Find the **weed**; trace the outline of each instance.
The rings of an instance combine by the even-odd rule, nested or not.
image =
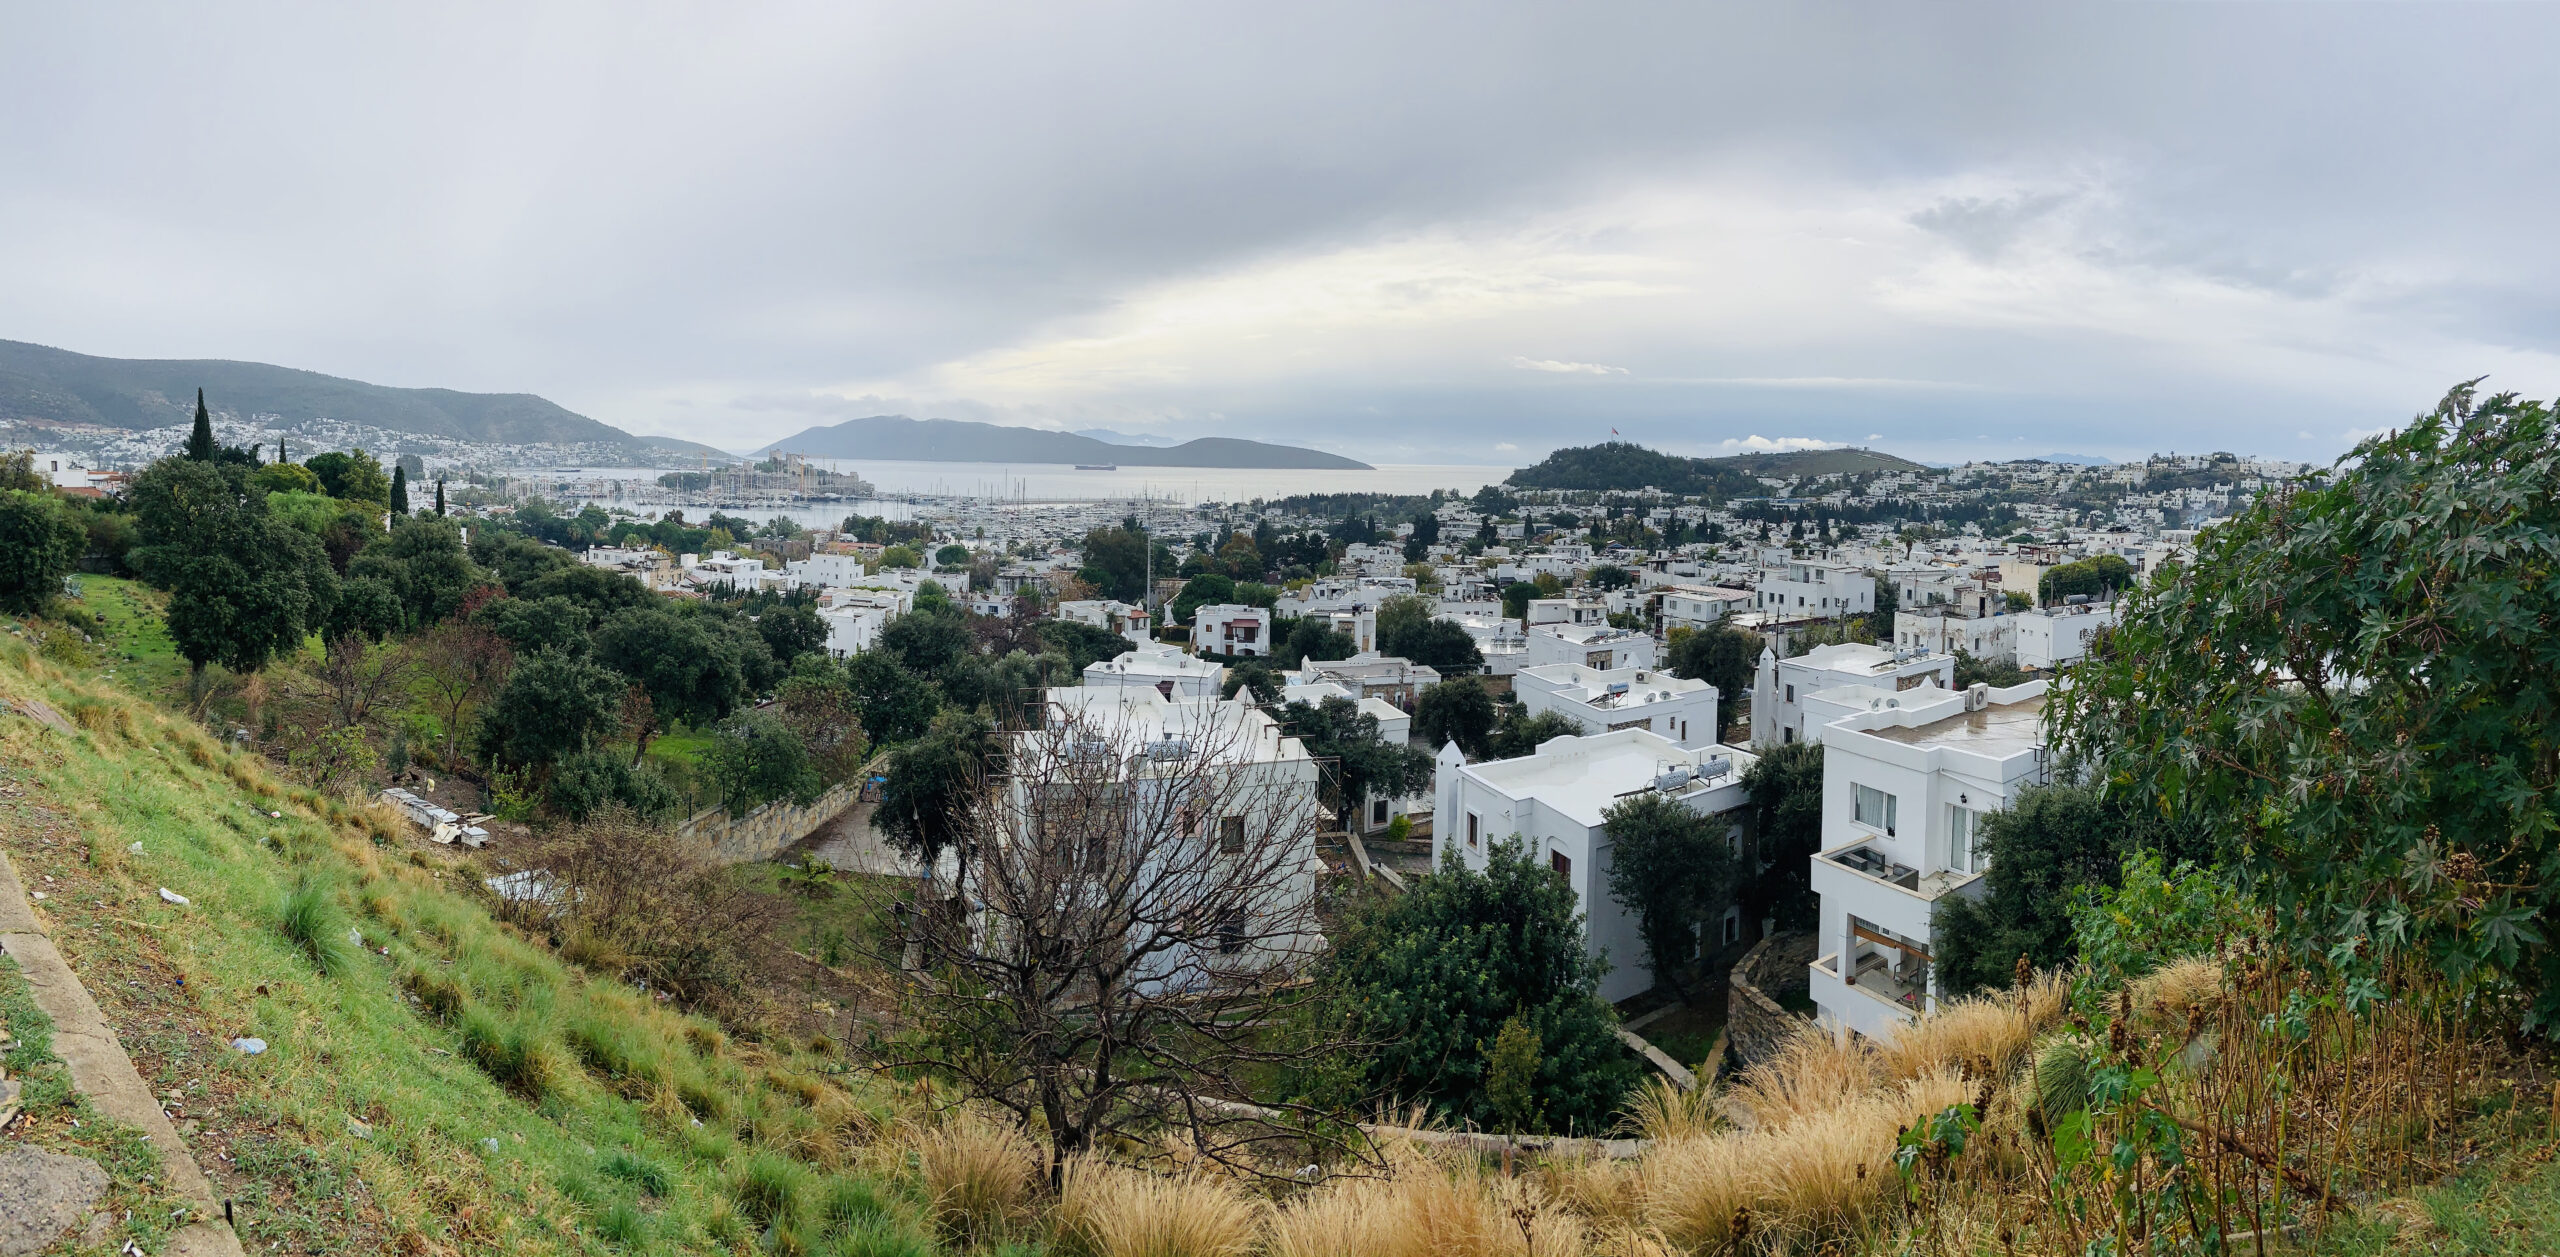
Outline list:
[[[642,1212],[627,1202],[617,1202],[600,1212],[593,1221],[593,1228],[600,1237],[619,1248],[638,1249],[647,1243],[649,1236],[648,1219]]]
[[[672,1177],[663,1166],[621,1148],[606,1154],[599,1165],[600,1172],[609,1177],[631,1184],[649,1196],[666,1197],[673,1187]]]
[[[537,1029],[518,1022],[502,1022],[486,1009],[472,1008],[462,1017],[460,1026],[463,1054],[496,1082],[535,1103],[559,1091],[566,1081],[564,1065]]]
[[[886,1216],[888,1209],[871,1182],[858,1179],[836,1178],[828,1181],[820,1199],[820,1215],[832,1230],[848,1230]]]
[[[917,1157],[934,1220],[948,1235],[980,1243],[1009,1223],[1029,1203],[1040,1154],[1018,1130],[973,1118],[960,1118],[919,1134],[915,1139]]]
[[[790,1159],[767,1152],[757,1152],[749,1157],[732,1178],[729,1191],[747,1215],[759,1223],[774,1225],[797,1220],[803,1212],[808,1188],[808,1172]]]
[[[334,977],[352,967],[355,955],[346,937],[345,923],[326,887],[306,879],[284,897],[278,911],[277,928],[312,964],[323,976]]]

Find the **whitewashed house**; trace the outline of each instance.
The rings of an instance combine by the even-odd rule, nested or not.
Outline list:
[[[1820,741],[1823,724],[1808,720],[1808,701],[1813,695],[1839,687],[1897,693],[1931,685],[1950,692],[1954,686],[1953,656],[1922,651],[1891,650],[1859,642],[1819,646],[1798,657],[1781,660],[1764,647],[1756,677],[1751,717],[1753,746],[1762,748],[1801,741]],[[1865,693],[1857,694],[1858,706],[1865,706]]]
[[[1622,668],[1651,668],[1656,666],[1658,644],[1649,634],[1599,625],[1541,625],[1525,630],[1526,649],[1523,663],[1529,668],[1558,664],[1571,664],[1605,671]]]
[[[1404,745],[1411,741],[1411,715],[1380,698],[1365,695],[1336,681],[1294,679],[1282,689],[1281,702],[1320,706],[1327,698],[1341,698],[1354,703],[1360,713],[1376,720],[1380,739],[1392,745]],[[1428,788],[1418,795],[1395,797],[1372,796],[1352,804],[1353,815],[1343,818],[1345,824],[1364,835],[1385,829],[1397,815],[1427,816],[1433,805],[1433,796]]]
[[[1811,889],[1820,897],[1816,958],[1811,965],[1811,994],[1825,1022],[1879,1040],[1933,1006],[1942,993],[1933,971],[1932,920],[1938,901],[1950,895],[1980,895],[1987,859],[1978,836],[1982,816],[2009,807],[2024,788],[2045,781],[2044,681],[2001,689],[1978,685],[1964,692],[1920,691],[1902,706],[1856,712],[1825,726],[1822,850],[1812,858]]]
[[[1271,653],[1272,613],[1266,608],[1239,604],[1200,605],[1195,611],[1192,635],[1193,648],[1198,652],[1231,656],[1266,656]]]
[[[1737,612],[1751,609],[1757,597],[1752,591],[1722,587],[1684,584],[1667,586],[1661,589],[1661,626],[1666,633],[1675,628],[1703,629],[1723,621]]]
[[[1087,599],[1059,602],[1053,614],[1059,619],[1105,629],[1127,638],[1134,644],[1143,647],[1153,644],[1151,614],[1144,608],[1116,600]]]
[[[1150,643],[1114,658],[1089,664],[1083,671],[1084,686],[1098,688],[1136,688],[1152,690],[1168,699],[1188,697],[1216,697],[1222,687],[1224,668],[1215,662],[1190,655],[1177,645]]]
[[[1729,818],[1728,839],[1739,853],[1747,796],[1739,783],[1755,756],[1732,747],[1685,749],[1657,734],[1631,728],[1612,733],[1553,738],[1528,757],[1468,764],[1452,743],[1440,752],[1433,836],[1435,864],[1453,854],[1472,868],[1483,868],[1494,845],[1518,834],[1535,859],[1565,879],[1585,916],[1587,947],[1610,963],[1599,987],[1604,1000],[1624,1000],[1653,985],[1635,918],[1610,895],[1611,844],[1602,817],[1609,806],[1637,792],[1658,790],[1700,814]],[[1739,937],[1740,918],[1729,912],[1710,943]]]
[[[2019,667],[2049,671],[2077,661],[2087,653],[2090,640],[2100,632],[2117,624],[2121,612],[2115,603],[2080,603],[2022,613],[2016,616],[2016,658]]]
[[[1514,679],[1513,690],[1531,714],[1554,713],[1577,722],[1587,734],[1634,728],[1658,733],[1685,749],[1700,749],[1718,742],[1717,689],[1708,682],[1680,678],[1648,667],[1598,670],[1575,664],[1553,664],[1521,670]]]
[[[1758,608],[1766,612],[1831,619],[1873,612],[1876,580],[1858,567],[1830,560],[1793,559],[1767,573],[1757,585]]]

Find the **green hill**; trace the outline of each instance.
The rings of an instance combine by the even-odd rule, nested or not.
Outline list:
[[[1117,445],[1074,433],[943,419],[915,420],[900,416],[873,416],[805,430],[768,446],[764,452],[787,452],[830,458],[996,463],[1095,464],[1160,467],[1365,470],[1370,465],[1322,451],[1225,437],[1199,438],[1169,447]]]
[[[223,360],[132,360],[96,357],[29,343],[0,340],[0,418],[143,429],[185,424],[191,418],[196,389],[203,388],[216,411],[242,416],[272,413],[288,424],[329,418],[402,432],[497,444],[615,444],[632,449],[720,453],[698,443],[636,436],[531,394],[484,394],[436,388],[394,388],[268,364]]]
[[[22,638],[0,638],[0,696],[43,699],[75,723],[69,734],[11,714],[0,725],[0,846],[42,901],[53,937],[156,1092],[179,1097],[195,1157],[235,1206],[243,1246],[253,1253],[736,1253],[781,1230],[772,1251],[928,1252],[914,1187],[854,1166],[857,1150],[900,1121],[909,1093],[878,1090],[829,1048],[735,1041],[712,1023],[566,965],[540,936],[492,919],[470,854],[426,845],[386,813],[280,779],[259,756],[229,748],[195,725],[38,657]],[[308,944],[289,937],[290,900],[302,901]],[[244,1056],[227,1045],[242,1034],[266,1040],[264,1053]]]
[[[1626,441],[1555,450],[1537,464],[1513,472],[1506,483],[1521,488],[1602,491],[1633,491],[1648,488],[1675,493],[1719,498],[1755,495],[1764,491],[1758,477],[1925,470],[1920,463],[1860,448],[1784,452],[1705,458],[1668,454]]]

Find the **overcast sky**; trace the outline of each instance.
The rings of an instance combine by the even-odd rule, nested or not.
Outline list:
[[[0,4],[0,336],[113,356],[251,358],[391,384],[534,392],[618,426],[747,449],[807,426],[876,412],[1280,440],[1391,462],[1513,463],[1620,433],[1695,454],[1774,442],[1864,443],[1921,458],[2225,449],[2326,460],[2472,376],[2542,397],[2560,392],[2560,95],[2549,83],[2560,6],[2529,4],[1232,5],[346,6]]]

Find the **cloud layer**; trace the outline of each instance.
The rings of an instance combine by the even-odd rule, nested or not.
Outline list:
[[[258,358],[389,383],[541,393],[610,422],[748,448],[810,424],[882,412],[1305,442],[1380,461],[1513,462],[1619,431],[1692,452],[1850,442],[1926,457],[2233,447],[2324,458],[2470,376],[2544,395],[2560,390],[2560,247],[2540,220],[2560,181],[2560,108],[2532,77],[2483,62],[2481,49],[2552,47],[2560,12],[2547,6],[1526,7],[1449,6],[637,9],[601,4],[245,13],[174,7],[142,17],[88,5],[15,12],[0,60],[0,336],[122,356]]]

